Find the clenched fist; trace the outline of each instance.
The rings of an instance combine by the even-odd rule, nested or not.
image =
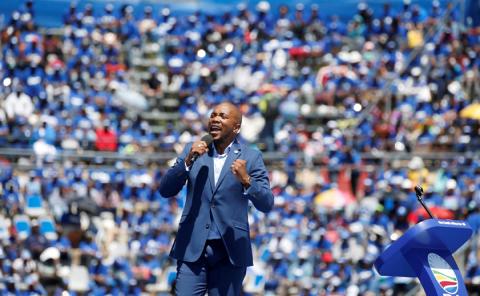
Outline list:
[[[245,188],[249,188],[250,186],[250,177],[247,172],[246,167],[246,160],[240,159],[236,159],[231,166],[231,170],[232,172],[242,184]]]

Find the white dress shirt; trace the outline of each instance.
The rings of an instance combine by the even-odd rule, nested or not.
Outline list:
[[[227,157],[230,150],[232,146],[233,142],[225,149],[223,154],[219,154],[216,149],[214,144],[213,146],[212,144],[214,151],[213,155],[214,175],[214,185],[216,186]]]
[[[216,186],[222,170],[229,152],[233,144],[233,142],[228,145],[223,154],[219,154],[216,149],[214,144],[213,147],[213,155],[214,175],[214,185]],[[186,171],[190,171],[190,166],[189,168],[185,162],[185,165]]]

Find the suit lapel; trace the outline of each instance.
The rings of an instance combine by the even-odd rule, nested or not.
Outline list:
[[[241,147],[239,143],[238,143],[236,139],[235,141],[232,145],[230,150],[227,156],[227,158],[224,165],[222,169],[217,183],[214,192],[214,194],[221,184],[224,178],[228,171],[230,171],[230,168],[233,162],[240,156],[241,152]],[[212,158],[212,162],[213,164],[213,160]]]
[[[208,169],[208,178],[212,195],[210,196],[210,200],[213,195],[214,189],[215,189],[214,178],[214,172],[213,157],[213,153],[214,155],[213,149],[209,149],[208,155],[205,159]]]

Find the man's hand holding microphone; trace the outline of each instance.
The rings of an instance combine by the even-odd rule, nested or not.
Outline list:
[[[208,153],[209,149],[208,147],[213,143],[213,137],[208,134],[204,136],[199,140],[193,143],[189,153],[185,161],[186,167],[191,167],[198,157],[199,157],[205,153]],[[246,167],[246,160],[240,159],[236,159],[232,164],[230,168],[233,174],[242,184],[246,188],[250,188],[250,177],[248,174]]]
[[[197,158],[205,153],[207,153],[209,149],[208,150],[209,145],[213,142],[213,139],[211,135],[204,135],[200,140],[193,143],[189,153],[185,161],[186,166],[189,167],[195,162]]]

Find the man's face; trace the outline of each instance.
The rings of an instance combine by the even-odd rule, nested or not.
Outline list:
[[[215,141],[232,140],[234,139],[239,131],[240,127],[239,116],[239,112],[233,105],[229,104],[218,104],[213,110],[210,116],[208,124],[208,131]]]

